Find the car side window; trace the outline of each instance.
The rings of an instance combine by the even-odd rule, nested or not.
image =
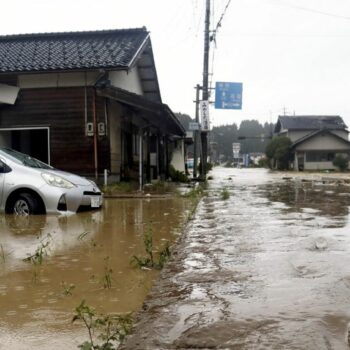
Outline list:
[[[11,172],[12,169],[0,159],[0,174],[3,173],[7,173]]]

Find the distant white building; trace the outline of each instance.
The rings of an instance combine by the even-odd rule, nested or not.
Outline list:
[[[337,169],[332,163],[336,154],[345,154],[349,159],[350,151],[350,143],[348,139],[348,132],[347,127],[340,116],[279,116],[276,126],[274,131],[275,135],[286,136],[291,139],[293,143],[291,147],[294,157],[292,165],[295,170],[314,170]]]

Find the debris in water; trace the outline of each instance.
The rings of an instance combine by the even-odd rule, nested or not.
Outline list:
[[[315,244],[315,248],[319,250],[324,250],[326,249],[328,245],[326,239],[322,238],[320,238],[316,240]]]

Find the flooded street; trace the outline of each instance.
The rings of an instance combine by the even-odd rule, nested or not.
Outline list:
[[[132,312],[139,309],[158,272],[140,270],[131,266],[130,261],[133,255],[144,256],[143,235],[146,230],[152,229],[155,249],[163,247],[167,241],[172,242],[178,237],[189,214],[190,204],[188,200],[174,198],[170,199],[106,199],[103,210],[62,217],[54,216],[17,217],[8,215],[0,217],[0,349],[77,349],[77,346],[87,339],[87,330],[79,323],[71,323],[74,309],[83,299],[100,313]],[[111,289],[105,286],[106,274],[111,278]]]
[[[164,270],[145,303],[144,312],[139,315],[134,331],[122,348],[130,350],[143,349],[347,349],[347,331],[350,318],[350,223],[349,219],[350,189],[348,185],[320,179],[312,182],[301,180],[283,180],[281,174],[269,173],[265,170],[217,168],[211,173],[213,179],[209,183],[208,195],[200,203],[195,216],[177,248],[176,254]],[[226,201],[222,195],[225,188],[230,196]]]

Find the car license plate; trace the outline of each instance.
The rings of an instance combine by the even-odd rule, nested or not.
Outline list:
[[[101,200],[99,196],[95,196],[97,197],[91,197],[91,206],[92,208],[96,208],[100,207]]]

